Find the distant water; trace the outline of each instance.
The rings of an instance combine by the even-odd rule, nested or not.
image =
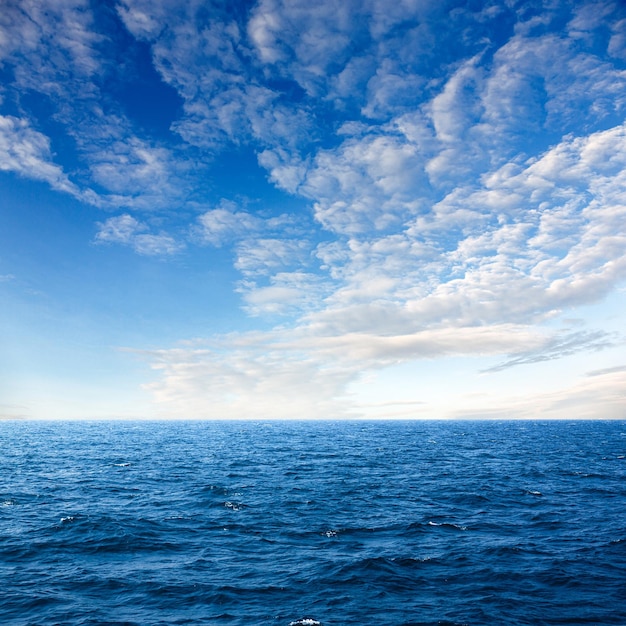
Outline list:
[[[4,625],[170,625],[387,626],[477,624],[626,624],[626,422],[484,422],[237,423],[193,422],[0,423],[0,623]]]

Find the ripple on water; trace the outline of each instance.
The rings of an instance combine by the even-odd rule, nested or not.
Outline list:
[[[69,623],[132,624],[192,624],[276,626],[394,626],[413,624],[523,624],[598,623],[626,624],[626,560],[623,515],[626,505],[624,454],[624,424],[449,423],[316,423],[234,424],[233,423],[37,424],[3,425],[0,435],[15,455],[0,457],[0,571],[3,581],[2,625]]]

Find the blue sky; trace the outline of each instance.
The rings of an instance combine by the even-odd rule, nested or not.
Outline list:
[[[7,0],[0,17],[0,416],[44,418],[140,417],[159,418],[626,418],[626,352],[624,346],[626,245],[626,8],[622,2],[369,0],[323,1]]]

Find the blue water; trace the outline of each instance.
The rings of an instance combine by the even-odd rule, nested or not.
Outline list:
[[[0,623],[4,625],[100,624],[115,625],[198,624],[308,626],[454,624],[626,624],[626,423],[622,422],[271,422],[267,423],[173,422],[0,422]]]

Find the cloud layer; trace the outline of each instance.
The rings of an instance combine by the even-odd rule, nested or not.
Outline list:
[[[553,2],[538,11],[534,3],[481,3],[475,10],[459,2],[320,2],[260,0],[254,4],[124,0],[99,9],[79,0],[8,3],[0,22],[0,62],[7,78],[0,93],[0,170],[47,183],[52,189],[112,213],[94,225],[93,243],[126,246],[145,256],[201,255],[208,247],[227,257],[241,278],[233,287],[241,299],[241,310],[258,321],[257,330],[200,338],[179,346],[138,351],[153,362],[158,378],[148,386],[164,413],[202,417],[316,417],[354,414],[350,386],[368,374],[397,364],[457,356],[500,359],[482,369],[489,372],[618,347],[624,338],[592,326],[573,332],[555,322],[578,307],[596,303],[616,291],[626,278],[626,10],[619,2]],[[608,393],[617,370],[573,384],[572,397]],[[160,99],[167,119],[153,116],[150,102],[139,101],[130,86],[141,76]],[[560,399],[544,397],[536,403],[556,415]],[[227,185],[218,172],[222,160],[237,183]],[[607,394],[612,417],[619,412]]]

